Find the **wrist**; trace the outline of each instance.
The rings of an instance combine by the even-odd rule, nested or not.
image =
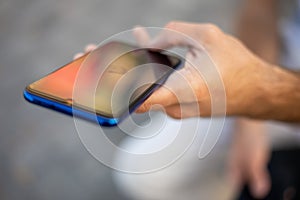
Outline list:
[[[273,99],[275,99],[278,95],[276,89],[273,88],[275,83],[276,85],[279,81],[279,75],[278,71],[279,71],[278,67],[277,67],[265,62],[263,62],[259,67],[261,68],[256,72],[255,73],[255,80],[252,84],[252,90],[250,95],[253,96],[253,97],[247,106],[246,110],[244,110],[244,115],[245,115],[252,118],[256,118],[265,119],[267,115],[271,112],[272,112]]]
[[[270,82],[270,72],[272,67],[266,63],[259,59],[252,59],[252,62],[247,62],[247,65],[243,66],[237,74],[239,76],[235,76],[232,82],[226,90],[227,98],[227,115],[234,116],[252,117],[260,115],[264,112],[260,106],[262,103],[266,102],[265,97],[265,92],[268,88],[265,84],[266,82]]]

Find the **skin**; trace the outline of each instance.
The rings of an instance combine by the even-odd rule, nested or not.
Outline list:
[[[270,180],[268,172],[266,167],[269,157],[269,147],[267,139],[264,128],[264,124],[260,121],[241,118],[237,120],[236,126],[230,152],[228,161],[229,173],[232,182],[236,188],[237,192],[241,189],[244,184],[249,184],[253,196],[257,198],[263,198],[268,192],[270,188]],[[148,46],[150,39],[146,31],[142,27],[137,27],[134,31],[134,35],[140,46]],[[251,39],[251,31],[249,35],[240,34],[238,30],[238,33],[245,42],[248,38]],[[272,48],[270,48],[269,54],[265,54],[268,55],[273,54]],[[242,16],[240,25],[245,23],[242,23],[244,16]],[[243,27],[239,25],[238,28],[243,30]]]
[[[229,173],[231,180],[234,184],[237,191],[238,191],[242,188],[244,184],[248,184],[252,195],[256,198],[264,198],[269,192],[271,185],[270,175],[267,169],[267,165],[270,155],[270,150],[268,136],[265,129],[264,121],[252,120],[244,118],[237,119],[235,130],[228,161]],[[247,0],[242,7],[237,25],[237,36],[247,47],[260,57],[273,64],[277,64],[280,51],[280,43],[278,31],[278,24],[277,1],[273,0]]]
[[[270,156],[268,138],[266,133],[265,128],[263,123],[259,121],[246,119],[239,119],[236,125],[235,130],[230,148],[228,160],[228,166],[229,178],[235,189],[237,194],[239,194],[244,185],[247,184],[253,197],[258,198],[264,198],[268,194],[271,185],[270,180],[270,176],[267,168],[267,164]]]
[[[276,23],[275,3],[271,0],[262,1],[258,0],[248,0],[242,13],[238,28],[239,40],[223,32],[213,24],[196,24],[181,22],[171,22],[166,25],[166,29],[176,31],[189,36],[195,41],[204,46],[218,66],[227,94],[226,115],[231,116],[241,116],[246,117],[238,120],[229,160],[229,168],[231,177],[239,189],[245,183],[250,184],[252,194],[258,198],[264,197],[270,189],[270,181],[266,166],[269,158],[268,143],[262,122],[255,120],[249,120],[249,118],[266,119],[271,119],[292,122],[300,122],[300,94],[299,89],[300,78],[298,73],[285,70],[277,66],[279,43]],[[178,73],[186,77],[198,97],[191,102],[191,98],[186,101],[179,101],[175,95],[186,97],[185,88],[178,87],[175,76],[171,76],[163,87],[157,90],[136,112],[146,112],[150,109],[159,109],[163,106],[167,114],[175,118],[184,118],[211,115],[210,107],[211,105],[209,93],[201,76],[195,76],[192,67],[187,65]],[[200,51],[198,46],[182,38],[174,37],[168,32],[163,32],[156,38],[150,42],[147,34],[141,30],[136,32],[136,38],[141,46],[150,46],[163,49],[177,46],[188,47],[190,52]],[[90,44],[85,51],[93,50],[95,46]],[[202,112],[194,112],[200,107]],[[167,89],[172,88],[176,95]],[[159,108],[154,105],[160,104]],[[83,55],[79,53],[76,57]]]
[[[269,119],[293,122],[300,122],[300,74],[289,71],[268,62],[259,57],[252,52],[237,39],[221,31],[217,26],[210,24],[198,24],[182,22],[171,22],[166,25],[165,29],[188,35],[195,43],[186,40],[185,37],[175,37],[168,31],[162,32],[149,46],[160,49],[165,49],[178,46],[188,47],[190,59],[200,59],[196,57],[201,50],[197,44],[198,43],[205,47],[207,51],[216,64],[221,77],[223,81],[226,93],[226,116],[243,116],[251,118],[264,119]],[[154,92],[139,108],[137,112],[147,112],[154,105],[158,104],[164,107],[168,115],[175,118],[184,118],[200,116],[211,116],[211,106],[210,95],[204,81],[200,75],[195,75],[194,72],[201,70],[201,66],[197,66],[197,71],[189,65],[181,69],[179,73],[186,78],[196,95],[196,99],[190,101],[185,92],[188,88],[182,88],[171,75],[163,87]],[[192,112],[201,108],[201,112]],[[176,96],[182,97],[180,102]],[[221,114],[215,113],[215,117]]]

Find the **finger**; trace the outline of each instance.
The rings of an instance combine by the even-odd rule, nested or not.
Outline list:
[[[172,91],[164,86],[162,86],[153,93],[136,111],[138,113],[143,113],[149,111],[150,109],[157,110],[157,108],[152,106],[156,105],[159,105],[163,107],[165,107],[179,103],[178,102],[176,96]]]
[[[231,149],[228,155],[227,163],[227,177],[229,182],[232,186],[235,191],[239,192],[242,187],[243,187],[244,181],[243,164],[242,165],[243,162],[241,158],[241,152],[239,148],[238,143],[240,141],[236,141],[236,139],[234,136],[233,140],[234,140],[232,144]]]
[[[174,22],[167,24],[164,28],[149,44],[151,48],[163,49],[162,50],[171,48],[176,46],[187,47],[193,46],[193,43],[195,43],[191,37],[192,34],[190,29],[191,29],[188,24],[177,22]]]
[[[86,54],[87,53],[90,52],[96,49],[97,47],[97,45],[93,44],[90,44],[86,45],[84,50]]]
[[[198,108],[197,93],[196,89],[192,86],[187,77],[192,75],[184,71],[179,70],[171,74],[163,85],[157,90],[138,108],[137,112],[145,112],[149,111],[152,106],[156,104],[160,105],[165,108],[171,106],[179,104],[185,105],[186,109],[185,113],[183,113],[183,116],[197,116],[193,113],[195,113],[199,116],[199,112],[196,112],[195,107]],[[178,108],[176,108],[174,112],[175,112],[177,112]],[[176,115],[178,114],[174,113],[174,117]]]
[[[179,103],[165,107],[165,110],[167,114],[171,117],[175,119],[182,119],[194,117],[199,116],[201,115],[200,108],[198,103],[187,103],[189,104],[182,103],[180,104]]]
[[[253,169],[250,175],[250,187],[252,195],[256,198],[263,198],[267,195],[269,191],[271,186],[269,173],[266,168],[263,168],[259,169]]]
[[[83,53],[77,53],[73,56],[73,60],[75,60],[83,56],[85,54]]]
[[[136,26],[133,30],[133,34],[139,46],[144,47],[142,46],[147,46],[148,42],[149,44],[150,38],[150,37],[148,33],[145,28],[140,26]]]
[[[230,161],[233,162],[234,162],[234,164],[232,163],[229,164],[228,171],[228,177],[229,181],[232,185],[234,190],[237,191],[241,191],[239,190],[243,187],[244,181],[243,173],[241,169],[241,166],[236,163],[235,161]]]
[[[205,44],[213,41],[221,41],[220,34],[221,32],[219,28],[214,25],[210,24],[197,24],[181,22],[169,22],[165,27],[163,31],[154,39],[148,45],[153,48],[164,49],[171,48],[177,46],[193,48],[202,49]]]

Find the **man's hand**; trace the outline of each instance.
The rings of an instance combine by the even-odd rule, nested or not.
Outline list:
[[[186,93],[190,89],[182,86],[173,73],[167,81],[164,88],[163,86],[155,92],[140,107],[137,112],[147,112],[153,105],[160,104],[166,110],[167,114],[175,118],[182,118],[198,116],[211,116],[211,98],[207,86],[200,73],[202,68],[201,63],[206,63],[202,60],[203,46],[217,67],[217,69],[223,81],[226,93],[226,114],[244,116],[262,119],[273,119],[287,121],[300,121],[300,79],[299,74],[289,72],[268,63],[264,61],[247,49],[238,39],[226,34],[214,25],[208,24],[196,24],[180,22],[172,22],[166,25],[166,31],[164,31],[150,43],[150,47],[161,49],[165,49],[178,46],[189,48],[186,59],[192,63],[196,63],[196,66],[187,64],[179,72],[188,82],[196,96],[192,101]],[[210,77],[209,84],[213,84],[216,77]],[[215,116],[222,115],[222,113],[215,112]],[[186,35],[191,39],[186,39]],[[180,101],[176,98],[180,96]],[[200,113],[196,112],[200,109]],[[214,88],[217,90],[221,88]]]
[[[172,22],[166,25],[166,31],[163,32],[148,45],[154,48],[163,49],[179,46],[188,48],[188,52],[186,56],[187,61],[194,65],[191,65],[186,62],[186,66],[179,70],[179,74],[185,77],[194,92],[196,99],[191,100],[186,93],[190,89],[181,87],[182,83],[178,81],[175,75],[171,75],[166,84],[155,92],[138,110],[138,112],[144,112],[149,110],[153,105],[158,104],[162,105],[170,116],[177,118],[182,118],[199,116],[199,112],[192,112],[200,109],[200,116],[211,116],[211,98],[206,84],[201,75],[201,71],[204,66],[200,66],[204,58],[203,46],[216,65],[219,73],[224,83],[227,99],[226,105],[228,115],[245,115],[258,96],[257,91],[260,89],[258,84],[253,84],[264,80],[257,74],[258,70],[261,74],[268,74],[270,69],[267,64],[249,51],[243,44],[233,37],[224,33],[217,26],[210,24],[196,24],[180,22]],[[210,77],[210,84],[214,84],[214,79],[219,77]],[[179,102],[178,97],[183,97]]]

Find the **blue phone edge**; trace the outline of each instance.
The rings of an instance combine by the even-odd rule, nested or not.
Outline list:
[[[114,126],[118,124],[120,120],[121,119],[115,118],[107,118],[103,116],[100,116],[90,112],[82,110],[57,102],[36,95],[31,93],[25,89],[23,92],[23,95],[26,100],[31,103],[44,107],[66,114],[70,116],[74,116],[87,120],[91,122],[98,123],[102,126]]]
[[[87,120],[94,123],[98,123],[99,125],[104,126],[110,127],[115,126],[119,123],[131,113],[139,107],[148,97],[166,81],[172,72],[170,71],[168,74],[150,88],[149,89],[146,94],[140,98],[136,103],[135,101],[135,105],[130,108],[129,107],[129,112],[126,113],[122,116],[118,118],[109,118],[102,116],[96,114],[88,111],[83,110],[57,102],[51,100],[31,93],[25,88],[23,92],[23,95],[25,99],[29,102],[39,106],[48,108],[49,109],[54,110],[58,112],[66,114],[70,116],[75,116],[79,118]],[[180,59],[180,61],[177,65],[172,68],[174,69],[178,69],[182,67],[183,63]]]
[[[24,98],[29,102],[42,107],[45,107],[52,110],[69,115],[70,116],[75,116],[89,121],[94,123],[98,123],[99,125],[104,126],[110,127],[115,126],[119,123],[131,113],[135,110],[162,84],[166,81],[167,77],[165,77],[163,81],[161,81],[153,86],[148,92],[137,101],[133,107],[128,110],[130,111],[119,118],[109,118],[92,113],[88,111],[78,109],[74,107],[66,105],[62,103],[56,102],[51,100],[31,93],[25,89],[23,93]]]

